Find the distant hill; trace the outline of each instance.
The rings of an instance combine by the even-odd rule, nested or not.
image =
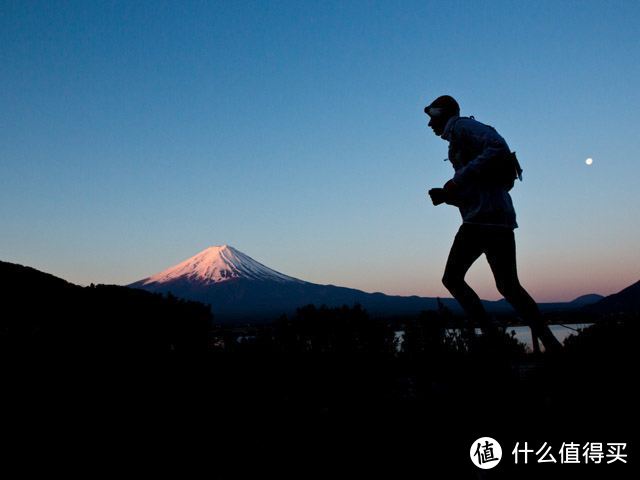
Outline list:
[[[211,319],[210,310],[204,305],[123,287],[102,285],[86,287],[81,287],[32,268],[0,261],[0,290],[3,294],[2,311],[0,318],[0,348],[24,351],[36,350],[40,352],[74,352],[88,354],[110,352],[143,354],[152,352],[206,350],[206,335]]]
[[[568,304],[577,307],[582,307],[593,304],[605,298],[603,295],[595,294],[588,294],[579,297],[570,302]]]
[[[610,295],[591,305],[585,306],[585,311],[592,313],[606,314],[623,313],[640,313],[640,280],[615,294]]]
[[[561,312],[580,309],[585,306],[595,303],[604,298],[602,295],[596,294],[587,294],[568,302],[555,302],[537,303],[542,312]],[[488,310],[496,313],[503,313],[510,312],[513,310],[509,303],[504,299],[492,302],[488,301],[483,301],[483,302]]]

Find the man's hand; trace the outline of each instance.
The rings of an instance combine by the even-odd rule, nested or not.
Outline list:
[[[446,194],[444,189],[442,188],[433,188],[428,191],[428,193],[434,206],[437,206],[443,203],[445,203],[446,199]]]
[[[434,188],[429,190],[428,193],[434,205],[439,205],[443,203],[446,203],[453,206],[459,206],[458,195],[460,188],[458,184],[452,179],[445,183],[444,188]]]

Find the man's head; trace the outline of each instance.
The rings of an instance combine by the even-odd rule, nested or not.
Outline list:
[[[448,95],[444,95],[437,98],[429,105],[425,107],[424,111],[430,118],[428,125],[433,130],[436,135],[440,136],[444,133],[444,129],[448,120],[453,116],[459,115],[460,111],[459,105],[455,99]]]

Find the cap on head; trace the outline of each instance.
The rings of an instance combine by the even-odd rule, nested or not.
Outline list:
[[[455,99],[448,95],[444,95],[437,98],[429,105],[424,108],[424,112],[431,117],[450,117],[454,115],[459,115],[460,111],[459,105]]]

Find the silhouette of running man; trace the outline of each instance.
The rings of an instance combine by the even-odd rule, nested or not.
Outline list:
[[[534,350],[539,351],[537,339],[542,341],[547,351],[560,349],[561,345],[542,320],[537,304],[521,285],[517,276],[514,230],[517,226],[515,210],[508,192],[512,185],[499,179],[501,162],[507,161],[510,151],[507,144],[494,128],[477,121],[472,117],[460,117],[460,109],[456,100],[449,95],[439,97],[424,109],[430,120],[428,124],[436,135],[449,142],[448,158],[456,173],[443,187],[428,190],[434,206],[445,203],[459,207],[463,222],[455,237],[447,262],[443,278],[443,284],[460,304],[472,322],[476,322],[485,332],[492,333],[491,320],[476,293],[463,279],[471,266],[481,255],[485,254],[495,279],[497,289],[531,328]]]

